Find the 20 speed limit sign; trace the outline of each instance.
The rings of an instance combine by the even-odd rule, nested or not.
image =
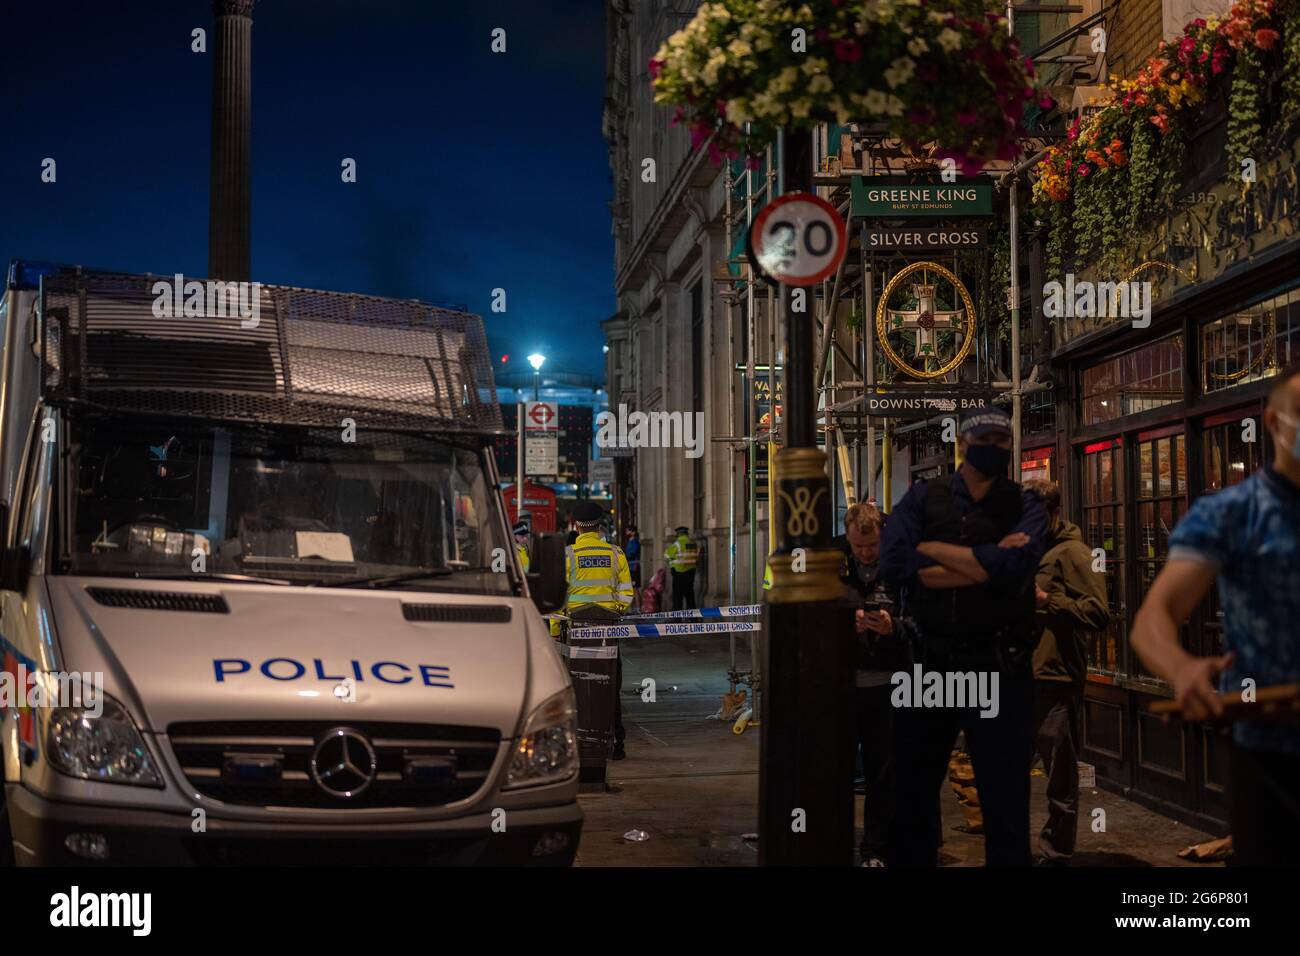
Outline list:
[[[797,286],[812,285],[825,279],[836,271],[847,252],[847,237],[843,220],[830,203],[810,193],[792,193],[780,197],[762,209],[752,224],[749,237],[751,257],[760,272],[780,283]]]

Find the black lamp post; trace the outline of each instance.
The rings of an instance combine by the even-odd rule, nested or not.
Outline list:
[[[763,618],[759,833],[760,865],[853,864],[854,645],[853,604],[839,577],[841,554],[831,546],[833,526],[833,494],[826,471],[826,454],[817,447],[813,310],[793,311],[790,286],[780,286],[780,311],[787,323],[785,414],[787,445],[776,453],[776,483],[772,513],[776,545],[770,560],[774,586],[767,592]],[[786,133],[780,152],[786,191],[812,190],[812,153],[809,132]]]

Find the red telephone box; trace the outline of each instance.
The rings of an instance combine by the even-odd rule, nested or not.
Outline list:
[[[557,503],[556,494],[551,488],[525,481],[523,511],[531,517],[532,531],[538,533],[555,532],[557,523]],[[509,520],[512,525],[518,520],[517,487],[512,486],[503,492]]]

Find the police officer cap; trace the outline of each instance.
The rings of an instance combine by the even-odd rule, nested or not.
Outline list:
[[[977,437],[990,433],[1011,434],[1011,420],[1005,411],[995,406],[985,405],[972,409],[962,418],[959,431],[963,435],[970,437]]]
[[[573,509],[572,516],[577,523],[587,524],[599,522],[605,515],[605,509],[595,501],[585,500],[577,503]]]
[[[682,535],[689,534],[689,528],[685,526],[680,526],[675,529],[675,533]]]
[[[517,536],[527,535],[530,533],[529,522],[525,520],[518,520],[513,526],[512,530],[514,535]]]

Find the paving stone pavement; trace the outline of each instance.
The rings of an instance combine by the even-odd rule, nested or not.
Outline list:
[[[623,699],[628,759],[608,765],[610,792],[582,794],[580,800],[586,818],[577,861],[580,866],[749,866],[757,862],[757,842],[743,838],[757,830],[759,732],[756,726],[737,736],[730,721],[705,719],[718,710],[727,685],[728,648],[726,635],[686,638],[639,639],[625,644]],[[1082,794],[1076,866],[1210,866],[1180,861],[1176,851],[1211,836],[1164,817],[1109,791],[1093,789]],[[943,863],[949,866],[982,866],[983,838],[953,829],[964,821],[955,799],[946,788],[941,799],[944,829]],[[1045,778],[1032,777],[1032,826],[1036,829],[1046,817]],[[645,676],[656,680],[656,702],[642,701],[640,687]],[[1089,826],[1096,806],[1105,809],[1106,833],[1094,833]],[[749,651],[744,635],[737,635],[739,669],[748,669]],[[649,839],[637,844],[623,838],[632,828],[647,831]],[[862,797],[856,799],[857,826],[861,826]]]

